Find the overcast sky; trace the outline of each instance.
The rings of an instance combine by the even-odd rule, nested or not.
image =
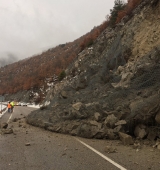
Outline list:
[[[20,60],[34,55],[63,43],[70,42],[78,38],[91,30],[94,26],[98,26],[105,20],[105,16],[110,13],[110,9],[112,9],[114,5],[114,0],[0,0],[0,66]]]

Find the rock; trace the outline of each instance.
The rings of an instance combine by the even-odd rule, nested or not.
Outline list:
[[[150,145],[152,143],[148,140],[144,140],[143,143],[145,145]]]
[[[97,121],[90,121],[89,123],[94,126],[97,126],[100,130],[102,126],[102,123],[98,123]]]
[[[61,90],[61,95],[63,98],[67,98],[67,92],[63,90],[62,92]]]
[[[133,117],[135,121],[140,122],[148,122],[152,121],[152,119],[153,115],[157,112],[159,108],[159,104],[160,96],[158,95],[152,95],[154,96],[149,96],[146,98],[141,99],[133,101],[132,103],[131,101],[130,107],[131,113],[128,118],[131,120]]]
[[[95,120],[98,121],[102,118],[101,117],[100,113],[96,112],[94,115]]]
[[[150,130],[147,136],[147,139],[151,141],[154,141],[157,135],[157,131],[156,130],[152,131],[154,130]]]
[[[139,138],[142,139],[146,137],[148,133],[147,130],[146,126],[141,124],[139,125],[137,125],[134,131],[134,135]]]
[[[9,134],[13,133],[13,129],[9,128],[10,129],[4,129],[2,130],[3,134]]]
[[[78,131],[76,130],[78,129],[74,129],[69,133],[73,136],[77,136]]]
[[[130,135],[120,132],[119,131],[119,135],[120,139],[124,145],[132,145],[134,143],[132,137]]]
[[[118,139],[118,135],[117,137],[116,132],[115,134],[113,129],[107,129],[106,138],[111,140],[115,140]]]
[[[117,152],[117,149],[115,147],[111,146],[106,146],[104,150],[105,152],[109,153],[113,153]]]
[[[25,146],[30,146],[32,144],[28,143],[25,143]]]
[[[122,133],[121,129],[122,131],[123,129],[121,125],[118,126],[113,129],[113,132],[119,134],[117,133],[121,131]]]
[[[102,132],[101,128],[100,130],[98,126],[92,125],[88,123],[81,123],[81,124],[77,129],[77,135],[82,137],[89,138],[99,138],[100,137],[101,138],[102,133],[103,135],[102,137],[104,137],[103,130]]]
[[[64,156],[68,154],[64,153],[60,156]]]
[[[104,124],[105,122],[106,126],[110,127],[111,128],[115,127],[115,123],[117,122],[117,118],[112,114],[108,116],[107,115],[107,119],[106,117]]]
[[[72,105],[72,106],[75,110],[79,111],[83,104],[80,102],[77,103]]]
[[[20,119],[16,118],[12,118],[14,119],[11,121],[16,122]]]
[[[106,132],[102,129],[101,129],[98,131],[97,132],[94,136],[95,139],[104,139],[105,138],[106,140]]]
[[[52,127],[53,125],[53,124],[48,122],[44,122],[44,128],[47,129],[48,127]]]
[[[116,123],[115,122],[115,126],[123,125],[127,123],[125,120],[121,120]]]
[[[134,149],[141,149],[141,147],[140,143],[134,143],[133,148]]]
[[[4,123],[6,122],[2,123],[1,124],[1,128],[6,129],[8,127],[8,123]]]

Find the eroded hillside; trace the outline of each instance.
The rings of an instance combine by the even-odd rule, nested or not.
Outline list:
[[[99,36],[94,44],[89,48],[83,50],[78,56],[77,60],[66,70],[67,76],[63,81],[57,84],[54,88],[49,91],[45,100],[44,101],[44,106],[39,110],[33,112],[27,117],[27,122],[33,125],[41,127],[51,131],[70,134],[90,138],[99,138],[118,139],[122,132],[141,138],[153,138],[160,137],[159,131],[160,119],[160,77],[160,5],[159,1],[154,1],[145,0],[132,12],[133,16],[131,19],[126,17],[113,29],[108,28]],[[152,4],[156,2],[156,5]]]

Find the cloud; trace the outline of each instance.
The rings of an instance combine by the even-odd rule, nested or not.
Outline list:
[[[13,63],[17,61],[18,61],[18,57],[13,54],[9,52],[8,51],[5,55],[5,57],[1,57],[0,60],[0,67],[4,66],[5,65],[9,65],[7,64]]]
[[[1,63],[8,63],[3,61],[8,61],[8,54],[10,53],[17,57],[14,59],[22,59],[36,54],[60,44],[72,41],[90,31],[93,27],[101,24],[105,20],[105,16],[110,13],[108,12],[113,8],[114,2],[110,0],[103,0],[99,1],[95,0],[81,0],[77,1],[73,0],[13,0],[4,1],[6,0],[1,0],[0,7],[0,58]]]

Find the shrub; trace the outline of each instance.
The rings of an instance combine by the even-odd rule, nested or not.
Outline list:
[[[58,78],[60,82],[62,80],[63,80],[64,77],[66,77],[66,74],[64,70],[59,74]]]
[[[40,107],[40,110],[44,110],[47,109],[47,106],[44,106],[44,105]]]
[[[111,27],[114,27],[116,23],[118,16],[119,11],[121,11],[125,9],[126,5],[123,0],[115,0],[115,2],[114,6],[112,10],[110,10],[110,22],[109,23]]]

